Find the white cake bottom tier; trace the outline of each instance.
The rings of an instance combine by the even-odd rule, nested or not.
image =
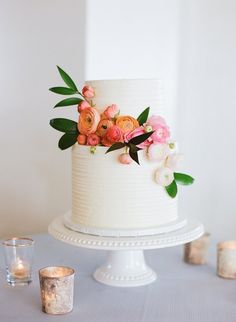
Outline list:
[[[116,230],[150,229],[154,227],[162,226],[174,222],[178,219],[177,210],[177,198],[173,199],[169,197],[164,188],[156,184],[153,178],[156,167],[155,163],[148,160],[144,151],[139,151],[140,166],[134,162],[129,165],[124,165],[118,162],[118,158],[119,154],[123,153],[123,150],[118,150],[105,154],[107,147],[97,147],[96,154],[91,154],[89,146],[83,146],[75,144],[72,149],[72,203],[71,222],[78,225],[78,227],[90,227],[94,229]]]

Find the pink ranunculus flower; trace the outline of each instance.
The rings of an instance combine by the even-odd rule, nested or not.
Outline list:
[[[123,134],[122,130],[117,126],[115,125],[109,128],[108,129],[106,133],[106,139],[112,143],[112,144],[116,142],[122,142],[124,141]]]
[[[87,85],[83,87],[82,92],[83,96],[87,98],[93,98],[95,96],[95,92],[93,87],[91,86]]]
[[[115,104],[111,104],[113,105],[108,106],[105,110],[103,114],[107,117],[105,118],[111,119],[115,117],[119,112],[119,109],[117,105]]]
[[[154,116],[150,117],[145,125],[147,128],[147,126],[151,126],[154,133],[150,136],[148,140],[154,143],[165,143],[169,140],[170,136],[169,128],[168,127],[164,119],[160,116],[152,115]]]
[[[78,125],[78,127],[79,133],[82,134],[88,135],[96,132],[98,124],[100,120],[100,115],[98,111],[94,108],[93,107],[89,107],[81,111],[79,118]]]
[[[151,126],[153,130],[156,130],[159,125],[161,125],[166,126],[166,122],[165,122],[164,118],[163,118],[160,116],[154,115],[152,116],[148,119],[146,124],[145,125]]]
[[[89,107],[91,107],[91,106],[88,102],[84,100],[83,102],[82,100],[82,102],[78,104],[78,112],[81,113],[82,111],[83,110]]]
[[[95,146],[99,144],[101,139],[100,138],[97,134],[93,133],[93,134],[88,135],[87,140],[87,145],[91,146]]]
[[[127,133],[124,134],[124,141],[127,142],[131,140],[133,138],[146,133],[146,132],[143,126],[141,126],[137,128],[131,132]],[[140,144],[139,143],[138,147],[143,149],[151,144],[152,143],[148,141],[148,139],[146,140]]]
[[[170,136],[170,132],[169,131],[168,126],[159,125],[155,131],[150,137],[150,138],[153,142],[154,143],[165,143],[169,140]]]
[[[122,153],[119,157],[119,159],[118,157],[120,163],[124,164],[128,164],[132,163],[133,160],[132,159],[128,153]]]

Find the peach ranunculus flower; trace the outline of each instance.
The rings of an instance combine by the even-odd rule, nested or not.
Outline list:
[[[99,144],[101,139],[100,138],[97,134],[93,133],[93,134],[88,135],[87,140],[87,145],[91,146],[95,146]]]
[[[130,116],[119,116],[116,120],[116,124],[123,132],[124,133],[128,133],[132,131],[136,128],[140,126],[139,125],[138,121],[134,118]]]
[[[100,137],[104,137],[105,136],[108,129],[114,125],[114,124],[111,120],[105,119],[101,119],[97,127],[97,132],[96,132]]]
[[[115,118],[118,114],[119,113],[119,109],[117,105],[115,104],[111,104],[113,105],[108,106],[103,113],[108,119],[110,119]]]
[[[93,87],[88,85],[87,85],[83,87],[82,92],[83,96],[86,98],[93,98],[95,96],[95,92]]]
[[[78,124],[78,131],[82,134],[88,135],[96,132],[98,124],[100,120],[100,115],[98,111],[94,108],[93,107],[89,107],[85,109],[80,113]]]

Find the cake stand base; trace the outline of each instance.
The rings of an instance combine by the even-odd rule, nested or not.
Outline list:
[[[68,228],[64,224],[64,216],[62,216],[57,218],[50,224],[48,229],[50,234],[54,237],[62,241],[76,246],[94,249],[108,250],[108,256],[106,262],[94,272],[93,276],[97,281],[108,285],[125,287],[140,286],[149,284],[156,280],[156,274],[146,265],[144,257],[143,250],[148,249],[153,249],[176,246],[187,243],[200,237],[204,232],[203,225],[194,220],[188,220],[186,225],[182,228],[168,233],[147,236],[125,237],[106,237],[91,235],[74,231]]]
[[[156,280],[157,277],[155,272],[150,268],[146,265],[144,255],[142,250],[118,250],[116,251],[109,251],[105,264],[100,267],[94,272],[93,276],[97,281],[108,285],[115,286],[125,287],[140,286],[149,284]]]

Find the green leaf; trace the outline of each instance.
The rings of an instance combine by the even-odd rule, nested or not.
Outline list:
[[[76,143],[77,142],[77,138],[78,134],[77,135],[68,133],[65,133],[60,139],[58,143],[58,147],[62,150],[64,150],[70,147]]]
[[[185,185],[189,185],[193,183],[194,182],[194,178],[189,175],[182,173],[174,173],[174,177],[177,183],[180,184]]]
[[[171,198],[175,198],[176,194],[177,196],[177,192],[178,190],[177,185],[175,180],[173,180],[171,184],[165,187],[165,188],[167,192]]]
[[[78,136],[79,132],[78,134],[77,124],[76,122],[68,119],[61,118],[58,118],[50,120],[50,125],[55,129],[59,131],[64,132],[70,134],[75,134]]]
[[[67,98],[61,101],[54,106],[54,108],[66,106],[78,105],[79,103],[83,101],[82,99],[74,97],[70,97],[72,98]]]
[[[74,82],[68,74],[58,66],[57,67],[59,72],[63,80],[70,88],[76,90],[74,91],[78,91],[76,86]]]
[[[70,95],[75,94],[78,92],[75,90],[70,88],[64,87],[51,87],[53,88],[48,89],[52,92],[63,95]]]
[[[142,148],[140,148],[133,144],[128,144],[128,145],[132,152],[139,152],[137,151],[142,150]]]
[[[109,148],[106,152],[106,153],[116,150],[120,149],[126,146],[125,143],[119,142],[114,143],[110,148],[109,146]]]
[[[139,164],[138,153],[136,152],[132,152],[131,148],[130,150],[129,148],[129,154],[132,159],[137,163]]]
[[[148,139],[154,132],[155,131],[150,131],[152,132],[145,133],[141,135],[135,137],[131,139],[128,143],[131,144],[129,143],[136,145],[140,144]]]
[[[148,107],[138,116],[137,121],[139,122],[140,126],[142,125],[147,121],[149,113],[150,107]]]

